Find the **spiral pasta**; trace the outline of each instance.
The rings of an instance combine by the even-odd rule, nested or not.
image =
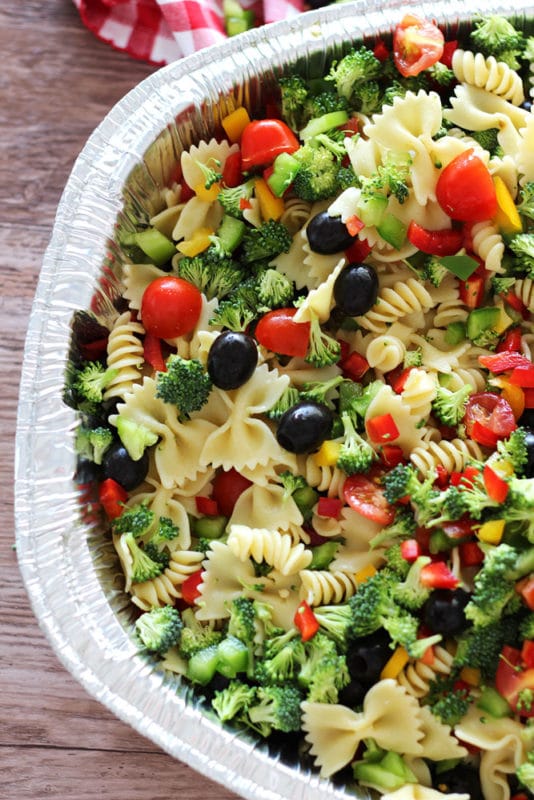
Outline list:
[[[475,367],[467,368],[459,367],[449,372],[447,386],[451,391],[455,391],[466,385],[471,385],[474,391],[485,391],[487,384],[487,375],[483,370]]]
[[[444,466],[448,473],[455,471],[462,471],[470,459],[483,459],[482,451],[477,443],[472,440],[464,440],[455,438],[450,441],[444,440],[439,442],[429,441],[415,448],[410,456],[410,461],[423,476],[438,465]]]
[[[421,368],[413,368],[409,374],[405,382],[401,395],[403,402],[410,408],[410,413],[416,422],[426,420],[430,414],[433,400],[436,396],[438,384],[435,376]]]
[[[364,315],[356,318],[357,323],[364,329],[378,333],[384,333],[388,325],[405,316],[417,311],[428,311],[432,305],[432,300],[431,296],[423,284],[414,278],[410,278],[405,282],[396,282],[392,288],[387,287],[380,291],[375,305]]]
[[[299,574],[301,581],[300,597],[311,606],[327,605],[331,603],[340,603],[350,598],[357,591],[357,581],[354,574],[339,570],[332,571],[324,570],[302,570]]]
[[[370,366],[381,372],[388,372],[394,369],[403,362],[406,351],[405,345],[399,338],[385,334],[372,338],[366,350],[366,359]]]
[[[107,366],[117,370],[117,374],[108,385],[104,394],[104,399],[123,398],[142,377],[142,368],[144,361],[143,344],[140,337],[144,335],[145,331],[142,324],[133,320],[130,312],[126,311],[119,316],[112,330],[109,335],[107,347]]]
[[[291,536],[287,534],[282,534],[275,530],[252,528],[245,525],[234,525],[230,526],[227,543],[232,553],[242,561],[252,558],[258,563],[264,562],[272,566],[283,575],[290,575],[297,574],[311,563],[312,553],[301,543],[294,544]]]
[[[452,68],[456,78],[460,81],[483,89],[511,102],[518,107],[525,101],[522,81],[519,75],[506,64],[498,61],[492,56],[486,57],[481,53],[475,53],[458,48],[454,52],[452,62]]]
[[[503,272],[502,261],[504,253],[504,243],[501,235],[497,227],[489,221],[475,223],[471,228],[473,252],[477,255],[484,261],[486,269],[492,272],[499,273]]]
[[[534,281],[530,278],[522,278],[517,280],[516,280],[512,288],[513,293],[518,297],[519,297],[525,306],[530,312],[534,311]]]
[[[450,674],[453,662],[453,656],[442,646],[436,645],[434,648],[434,659],[432,664],[426,664],[420,659],[410,661],[397,677],[398,683],[406,689],[413,696],[419,698],[425,697],[429,693],[430,684],[435,680],[438,675],[443,676]]]
[[[169,564],[162,574],[150,580],[132,585],[130,590],[133,603],[145,611],[155,607],[174,604],[176,600],[182,596],[180,588],[184,581],[192,574],[198,571],[204,558],[204,553],[188,550],[179,550],[171,553]]]
[[[302,199],[295,196],[290,196],[286,198],[284,203],[285,207],[280,220],[289,230],[293,234],[300,230],[310,217],[311,208],[312,206],[311,202]]]

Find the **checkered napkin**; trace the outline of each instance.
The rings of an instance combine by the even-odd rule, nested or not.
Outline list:
[[[100,39],[138,59],[147,61],[158,66],[169,63],[207,46],[221,42],[226,38],[222,8],[222,0],[73,0],[85,25]],[[239,0],[244,8],[253,10],[258,25],[292,17],[304,10],[304,0]]]

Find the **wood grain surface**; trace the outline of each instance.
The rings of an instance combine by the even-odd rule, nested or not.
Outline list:
[[[0,390],[0,567],[2,591],[0,601],[0,800],[90,800],[109,797],[115,800],[170,800],[180,796],[188,800],[232,800],[236,795],[168,756],[93,700],[59,663],[34,618],[19,574],[14,547],[13,490],[14,441],[19,380],[25,334],[43,254],[49,239],[58,200],[73,163],[92,131],[118,99],[154,70],[98,41],[82,26],[72,0],[0,0],[0,316],[3,333],[0,339],[0,367],[3,378]]]

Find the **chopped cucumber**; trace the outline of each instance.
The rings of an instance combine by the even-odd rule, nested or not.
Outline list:
[[[192,534],[198,538],[217,539],[221,538],[225,533],[226,526],[228,521],[226,517],[219,515],[217,516],[208,516],[191,520]]]
[[[217,668],[218,672],[228,678],[235,678],[238,673],[247,671],[249,663],[249,651],[247,645],[235,636],[229,635],[224,638],[218,645],[217,649],[218,653]]]
[[[453,346],[465,340],[466,336],[466,326],[464,322],[460,321],[456,321],[449,324],[447,327],[445,335],[445,342],[450,345]]]
[[[187,678],[194,682],[206,685],[212,680],[216,672],[219,658],[217,645],[212,645],[198,651],[192,655],[189,661],[186,674]]]
[[[326,133],[331,130],[345,124],[349,120],[348,112],[339,110],[327,113],[319,117],[314,118],[308,122],[306,126],[300,132],[299,137],[305,142],[309,139],[311,139],[322,133]]]
[[[489,714],[495,718],[502,718],[507,716],[511,716],[512,712],[510,706],[506,700],[495,688],[489,686],[484,688],[476,704],[478,708]]]
[[[388,202],[388,198],[384,195],[379,193],[360,197],[357,207],[357,214],[366,227],[374,226],[378,227],[381,223],[385,215]]]
[[[157,266],[161,266],[170,260],[176,253],[176,245],[165,235],[155,228],[149,228],[138,232],[134,235],[135,243],[153,262]]]
[[[401,248],[406,239],[407,227],[404,223],[391,213],[386,213],[381,222],[376,225],[378,233],[388,243],[397,250]]]
[[[226,213],[223,218],[219,227],[217,230],[216,235],[220,241],[221,246],[225,253],[230,254],[238,247],[242,240],[245,232],[246,227],[244,222]]]

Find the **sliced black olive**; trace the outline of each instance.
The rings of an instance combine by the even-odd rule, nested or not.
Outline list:
[[[312,250],[320,254],[333,254],[347,249],[354,242],[355,238],[348,233],[346,226],[339,217],[332,217],[325,211],[319,213],[310,220],[306,229],[309,245]]]
[[[483,794],[481,789],[478,770],[475,767],[460,763],[453,768],[442,772],[436,775],[434,781],[435,788],[446,794],[466,794],[470,796],[471,800],[483,800]]]
[[[384,666],[392,654],[390,637],[385,630],[381,629],[369,635],[357,638],[351,643],[347,652],[347,667],[351,676],[366,684],[373,683],[378,680]]]
[[[449,590],[445,589],[435,589],[423,607],[423,614],[424,622],[433,633],[437,633],[447,636],[458,634],[466,628],[467,624],[464,610],[470,598],[470,594],[462,589]]]
[[[112,444],[103,457],[103,473],[105,478],[111,478],[121,485],[126,491],[131,491],[143,482],[148,472],[149,466],[149,459],[146,450],[141,459],[135,461],[131,458],[123,444],[120,442]]]
[[[329,437],[332,428],[333,418],[332,412],[323,404],[309,401],[301,401],[286,411],[280,419],[277,431],[277,440],[282,447],[291,452],[301,454],[311,452],[320,447],[323,441]]]
[[[355,708],[361,706],[365,696],[371,685],[360,682],[357,678],[351,678],[350,682],[338,693],[338,702],[351,708]]]
[[[208,354],[207,371],[214,385],[224,390],[236,389],[244,384],[253,374],[257,364],[258,352],[254,339],[243,332],[225,331],[218,336],[213,343]]]
[[[366,313],[376,303],[378,292],[378,277],[372,266],[362,263],[348,264],[338,276],[334,285],[334,298],[338,307],[346,314],[350,316],[358,316]]]

